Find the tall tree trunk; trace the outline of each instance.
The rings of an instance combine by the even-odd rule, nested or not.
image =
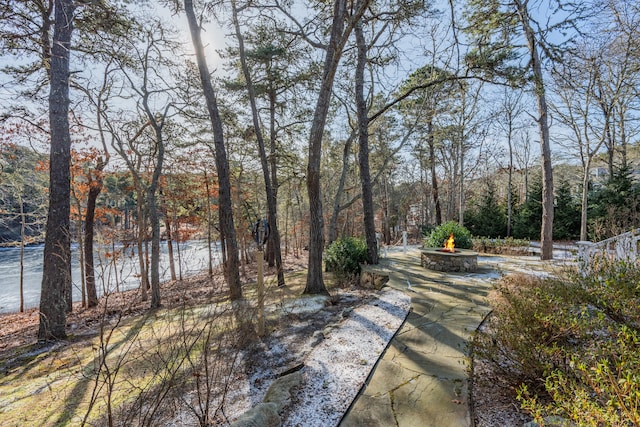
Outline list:
[[[587,226],[588,214],[588,198],[589,176],[589,172],[591,161],[590,153],[587,153],[588,155],[583,169],[582,186],[581,205],[580,240],[585,241],[588,239],[588,230]]]
[[[374,211],[371,180],[370,176],[369,159],[368,128],[368,110],[364,93],[364,71],[367,59],[367,48],[362,27],[361,21],[356,24],[354,31],[356,36],[357,50],[357,60],[355,76],[355,88],[356,106],[358,121],[359,161],[360,176],[362,191],[362,196],[365,236],[367,247],[367,262],[370,264],[378,264],[378,251],[374,219]]]
[[[213,277],[212,235],[212,218],[211,199],[210,187],[207,173],[205,168],[203,173],[204,177],[206,194],[207,218],[207,237],[208,259],[208,276]]]
[[[458,198],[458,221],[461,226],[464,226],[464,222],[465,202],[466,199],[465,194],[465,182],[464,177],[465,157],[464,142],[465,138],[464,131],[461,131],[460,139],[459,144],[459,175]]]
[[[328,242],[330,244],[337,239],[337,226],[340,213],[346,206],[342,201],[343,199],[343,193],[349,167],[349,162],[352,144],[356,134],[352,132],[347,139],[343,149],[341,173],[333,204],[332,214],[329,221]]]
[[[269,155],[271,178],[271,190],[275,207],[274,223],[276,227],[270,241],[273,247],[273,253],[278,274],[278,286],[282,286],[285,284],[284,277],[284,267],[282,259],[282,246],[280,229],[278,225],[277,217],[278,195],[278,191],[279,183],[277,173],[277,163],[278,155],[275,115],[276,103],[276,88],[270,87],[269,97],[270,107],[270,151]],[[269,265],[272,266],[271,262]]]
[[[513,192],[513,167],[514,163],[513,154],[513,142],[512,138],[513,130],[513,126],[511,118],[511,114],[509,112],[508,127],[507,138],[509,157],[508,175],[507,194],[507,224],[506,237],[510,237],[512,232],[512,222],[513,202],[512,198]]]
[[[87,307],[86,294],[86,283],[85,266],[84,247],[83,228],[82,226],[83,222],[82,218],[80,214],[81,210],[80,203],[79,201],[77,202],[79,215],[76,223],[77,231],[76,229],[77,235],[76,236],[78,248],[79,261],[81,281],[80,287],[81,289],[81,303],[82,307]]]
[[[607,160],[608,169],[609,177],[612,177],[614,172],[614,161],[616,146],[616,141],[611,128],[611,106],[603,100],[599,100],[599,105],[603,115],[604,121],[604,133],[606,136]]]
[[[95,177],[90,174],[89,191],[87,198],[87,206],[85,215],[84,246],[84,282],[87,295],[87,307],[95,307],[98,303],[95,276],[95,271],[94,252],[93,248],[94,244],[95,212],[97,199],[103,188],[103,180],[104,176],[103,172],[109,162],[110,158],[105,135],[105,130],[103,122],[104,118],[103,114],[105,106],[103,98],[98,96],[96,102],[96,110],[97,108],[96,120],[104,155],[98,156],[95,169]],[[114,265],[116,288],[117,292],[119,288],[119,284],[117,271],[115,260],[117,259],[115,250],[112,250]],[[103,79],[103,90],[106,90],[107,81]],[[128,223],[127,212],[125,212],[125,222]]]
[[[234,300],[242,299],[242,291],[239,273],[238,248],[232,212],[231,187],[229,173],[229,168],[224,140],[223,130],[214,89],[211,83],[210,75],[204,52],[201,36],[201,31],[195,14],[192,0],[184,0],[184,6],[188,21],[201,81],[213,130],[215,151],[215,157],[219,186],[219,216],[221,241],[223,252],[225,256],[225,276],[230,289],[230,298]]]
[[[553,259],[553,229],[554,207],[554,196],[552,166],[548,120],[548,110],[545,93],[545,88],[542,71],[542,66],[534,31],[530,24],[530,20],[527,8],[527,4],[517,0],[518,11],[529,49],[531,65],[534,77],[534,90],[537,102],[539,116],[537,120],[540,134],[543,191],[542,198],[541,256],[542,261]]]
[[[391,245],[391,237],[390,222],[389,220],[390,216],[390,212],[389,191],[388,191],[390,176],[385,173],[384,180],[384,186],[383,209],[384,214],[383,225],[383,237],[385,245]]]
[[[170,217],[166,211],[165,216],[166,238],[170,270],[171,280],[175,281],[177,278],[175,264],[175,260],[173,246],[172,226],[172,222]]]
[[[238,19],[237,13],[236,0],[231,0],[232,8],[233,22],[238,43],[240,60],[243,73],[247,87],[252,115],[252,119],[258,145],[258,150],[262,168],[266,195],[267,199],[268,221],[270,232],[270,239],[267,247],[272,250],[266,253],[271,253],[277,267],[277,274],[278,286],[284,286],[285,283],[280,244],[280,240],[277,222],[277,204],[275,191],[272,183],[272,179],[276,174],[270,175],[268,159],[267,158],[262,128],[260,124],[258,109],[256,103],[256,97],[251,75],[247,64],[243,38]],[[273,128],[272,127],[271,138],[272,150],[275,144],[275,137]],[[271,114],[273,114],[275,106],[271,105]],[[272,162],[272,168],[275,168],[275,161]],[[268,264],[273,267],[273,261]],[[272,161],[274,156],[272,152]],[[272,124],[273,117],[270,121]]]
[[[435,167],[436,163],[435,154],[435,142],[432,119],[429,119],[428,124],[428,132],[429,162],[431,176],[432,192],[432,196],[434,204],[435,214],[435,225],[442,225],[442,214],[438,186],[438,180]]]
[[[95,278],[94,257],[93,245],[94,243],[94,229],[96,201],[102,189],[102,177],[98,176],[96,179],[91,181],[87,200],[87,204],[85,216],[84,245],[84,265],[85,283],[87,294],[87,307],[93,307],[97,305],[98,301]],[[97,170],[101,173],[102,169],[100,166],[103,162],[99,161]]]
[[[322,78],[317,102],[315,108],[310,131],[307,173],[307,188],[310,211],[308,270],[304,294],[328,294],[323,278],[322,258],[324,247],[324,221],[320,181],[321,153],[323,135],[331,97],[335,75],[349,31],[344,34],[345,20],[347,12],[346,8],[347,4],[346,0],[334,0],[330,40],[326,48]]]
[[[143,193],[141,189],[137,189],[137,194],[138,198],[136,210],[137,214],[137,242],[138,258],[141,282],[141,295],[142,301],[147,301],[149,285],[147,264],[145,261],[145,247],[144,243],[147,237],[147,233],[146,216],[143,207]]]
[[[620,141],[621,167],[626,169],[628,165],[627,154],[627,140],[625,120],[625,113],[626,107],[625,105],[624,110],[622,104],[615,110],[618,110],[619,129],[620,137]]]
[[[161,306],[160,279],[160,210],[157,198],[159,191],[159,183],[162,173],[165,150],[163,128],[165,121],[164,117],[160,119],[152,112],[147,102],[148,98],[144,96],[143,103],[144,107],[149,120],[154,130],[156,141],[156,160],[150,184],[147,190],[148,209],[152,232],[151,241],[151,261],[150,265],[151,287],[151,308],[157,308]]]
[[[54,7],[55,18],[53,41],[51,49],[50,70],[49,116],[51,133],[49,207],[46,229],[40,309],[38,340],[65,339],[67,298],[71,293],[70,207],[70,137],[68,116],[69,108],[69,88],[70,48],[73,26],[72,22],[75,6],[73,0],[55,0]]]
[[[157,185],[154,185],[152,179],[152,183],[149,188],[147,193],[149,215],[150,219],[152,232],[151,241],[151,260],[149,268],[151,283],[151,308],[157,308],[161,306],[159,266],[160,250],[160,222],[157,203],[157,197],[156,193],[157,189]],[[158,166],[156,166],[156,170],[159,170]]]
[[[183,281],[182,255],[180,247],[180,226],[178,221],[175,215],[174,215],[172,223],[175,230],[176,236],[175,238],[176,242],[177,255],[178,271],[178,280]]]
[[[22,313],[24,312],[24,260],[25,234],[25,227],[26,217],[24,209],[24,202],[21,196],[19,196],[20,207],[21,225],[20,255],[19,270],[20,275],[19,280],[19,290],[20,296],[19,312]]]

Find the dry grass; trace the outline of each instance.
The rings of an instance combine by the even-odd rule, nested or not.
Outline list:
[[[163,308],[150,311],[137,290],[114,294],[102,299],[98,308],[84,309],[77,304],[68,318],[68,341],[47,345],[37,344],[38,315],[36,310],[0,316],[0,425],[150,425],[162,420],[170,423],[178,416],[186,416],[191,424],[224,424],[229,421],[224,411],[234,381],[248,381],[253,372],[264,371],[263,376],[274,377],[283,366],[269,366],[269,361],[254,357],[272,343],[257,339],[252,321],[255,317],[255,266],[247,266],[242,288],[249,303],[242,311],[228,301],[226,288],[219,272],[212,278],[202,275],[162,285]],[[367,293],[355,289],[348,291],[334,288],[330,275],[325,279],[333,295],[328,306],[321,312],[308,317],[286,310],[287,302],[300,298],[306,281],[305,260],[290,258],[286,260],[286,287],[276,287],[275,271],[267,269],[265,273],[265,304],[272,309],[267,311],[267,329],[271,340],[287,340],[289,348],[288,360],[293,361],[303,353],[302,345],[346,306],[360,303]],[[265,379],[256,378],[256,385]]]

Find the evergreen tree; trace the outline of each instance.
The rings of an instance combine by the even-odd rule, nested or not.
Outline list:
[[[537,175],[530,184],[529,190],[526,201],[520,206],[516,215],[515,214],[514,232],[513,234],[515,238],[531,239],[537,237],[540,231],[542,214],[542,181],[540,175]]]
[[[592,208],[591,219],[592,239],[599,240],[625,232],[631,228],[640,226],[640,184],[634,182],[630,166],[624,166],[614,171],[613,175],[605,182],[604,187],[592,192],[592,200],[589,204]]]
[[[580,232],[580,219],[581,215],[579,202],[571,192],[570,184],[564,180],[558,188],[556,194],[556,204],[555,208],[553,233],[554,239],[566,240],[571,239],[578,239]]]
[[[495,184],[487,179],[486,186],[486,191],[482,193],[479,200],[472,204],[471,208],[465,213],[465,225],[474,236],[497,237],[502,237],[506,235],[506,215],[504,206],[500,204],[495,195]]]

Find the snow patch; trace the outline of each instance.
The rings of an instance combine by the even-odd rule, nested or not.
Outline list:
[[[292,426],[301,426],[308,427],[334,425],[338,423],[366,380],[382,352],[405,319],[410,307],[410,297],[401,291],[385,288],[376,299],[353,310],[345,320],[335,329],[307,356],[303,370],[304,383],[296,393],[295,401],[283,422],[283,427]]]

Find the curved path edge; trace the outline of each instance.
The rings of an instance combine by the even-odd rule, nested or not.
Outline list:
[[[470,338],[491,310],[486,299],[497,276],[493,268],[480,265],[477,273],[444,273],[427,270],[420,265],[420,254],[418,249],[411,249],[406,252],[391,252],[376,268],[378,273],[389,277],[388,286],[404,291],[411,296],[411,311],[377,362],[372,372],[340,422],[341,427],[367,426],[430,427],[463,427],[472,425],[472,415],[470,402],[470,366],[468,356]]]

